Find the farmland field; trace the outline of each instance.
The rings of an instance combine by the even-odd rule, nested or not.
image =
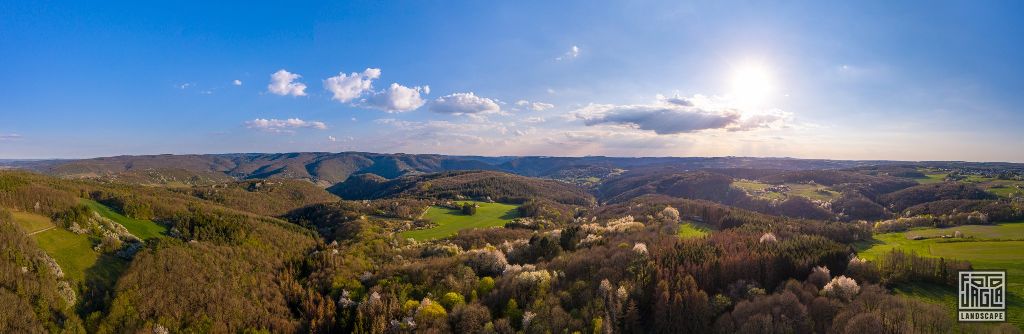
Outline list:
[[[1009,304],[1007,315],[1010,321],[1019,327],[1024,325],[1024,260],[1024,221],[994,225],[976,226],[962,226],[951,228],[937,228],[917,229],[905,232],[889,233],[875,235],[873,243],[858,244],[858,256],[871,260],[895,248],[911,251],[923,256],[952,258],[970,261],[974,269],[998,269],[1007,271],[1007,288]],[[945,303],[955,298],[955,289],[943,287],[926,287],[917,284],[901,287],[896,291],[917,297],[928,298],[940,303]],[[961,231],[967,239],[944,239],[941,235],[951,235],[956,231]],[[907,236],[937,237],[923,240],[909,240]]]
[[[476,214],[471,216],[462,214],[460,211],[436,206],[429,207],[422,217],[438,224],[433,228],[406,231],[399,234],[404,238],[412,238],[416,240],[426,240],[447,237],[455,234],[459,231],[465,229],[495,227],[501,226],[518,216],[516,205],[498,203],[476,202],[470,202],[479,205]]]
[[[821,200],[826,201],[838,197],[839,193],[835,191],[831,190],[824,186],[808,184],[787,183],[791,190],[787,192],[787,195],[805,197],[814,200]]]
[[[148,220],[143,220],[127,217],[96,201],[82,199],[82,202],[104,217],[110,219],[119,224],[124,226],[128,231],[137,237],[144,240],[163,236],[166,232],[167,228],[152,221]]]
[[[790,196],[795,196],[804,197],[809,199],[826,201],[838,197],[839,193],[821,185],[800,183],[785,183],[789,190],[781,192],[766,191],[772,184],[749,180],[737,180],[732,183],[732,186],[743,190],[752,196],[767,200],[784,200]]]

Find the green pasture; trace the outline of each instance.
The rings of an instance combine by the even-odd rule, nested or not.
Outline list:
[[[438,224],[432,228],[400,232],[400,236],[404,238],[412,238],[416,240],[425,240],[441,238],[453,235],[462,229],[497,227],[502,226],[518,216],[517,210],[518,206],[510,204],[469,201],[478,205],[476,214],[471,216],[462,214],[460,210],[455,210],[437,206],[429,207],[422,217]]]
[[[686,238],[702,237],[705,236],[711,232],[711,230],[705,226],[701,224],[694,222],[687,222],[680,223],[679,227],[678,236],[685,239]]]
[[[104,217],[110,219],[126,228],[130,233],[143,240],[160,237],[166,234],[167,228],[152,221],[136,219],[125,216],[102,204],[92,200],[87,200],[83,199],[82,202]]]
[[[869,242],[857,244],[858,255],[871,261],[895,248],[914,252],[921,256],[938,257],[970,261],[974,269],[998,269],[1007,271],[1008,313],[1009,320],[1019,327],[1024,327],[1024,222],[1013,222],[994,225],[962,226],[947,228],[934,228],[916,229],[905,232],[878,234]],[[948,304],[955,299],[955,289],[951,287],[934,286],[925,287],[920,284],[912,284],[896,288],[897,292],[934,301],[938,303]],[[942,238],[943,235],[953,235],[957,230],[964,234],[965,238]],[[921,240],[911,240],[908,236],[922,236],[930,238]]]

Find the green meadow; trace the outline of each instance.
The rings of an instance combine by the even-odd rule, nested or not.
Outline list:
[[[920,184],[927,184],[940,183],[944,181],[948,174],[946,173],[926,173],[924,178],[920,178],[914,179]]]
[[[478,205],[476,214],[471,216],[462,214],[460,210],[456,210],[435,206],[429,207],[422,217],[436,223],[435,227],[425,229],[405,231],[399,234],[404,238],[412,238],[416,240],[427,240],[441,238],[453,235],[462,229],[497,227],[502,226],[518,216],[517,210],[518,206],[509,204],[469,201]]]
[[[893,249],[897,248],[914,252],[921,256],[940,257],[970,261],[974,269],[998,269],[1007,271],[1008,310],[1007,314],[1009,321],[1020,327],[1024,327],[1024,222],[1015,222],[993,225],[982,225],[917,229],[905,232],[876,234],[873,241],[857,245],[858,256],[872,260]],[[916,297],[928,299],[948,306],[952,313],[955,299],[955,288],[950,287],[913,284],[897,287],[897,292]],[[943,235],[952,235],[957,231],[963,233],[965,238],[942,238]],[[929,239],[912,240],[907,237],[922,236]]]
[[[711,230],[705,226],[695,222],[687,222],[680,223],[679,227],[678,236],[685,239],[686,238],[702,237],[708,235]]]
[[[54,227],[54,225],[50,219],[50,218],[43,216],[26,212],[13,211],[12,214],[15,222],[28,233],[31,234],[35,233]]]
[[[167,228],[152,221],[136,219],[125,216],[102,204],[92,200],[87,200],[83,199],[82,202],[104,217],[110,219],[126,228],[130,233],[143,240],[160,237],[166,234]]]
[[[27,212],[12,212],[15,222],[32,235],[39,247],[54,259],[68,278],[76,284],[81,284],[88,280],[96,279],[111,286],[120,274],[127,266],[127,261],[112,255],[98,253],[93,248],[97,241],[93,237],[74,233],[64,228],[56,227],[49,217]],[[101,215],[114,221],[126,227],[132,234],[144,239],[160,237],[166,232],[166,228],[149,220],[140,220],[126,217],[97,202],[89,200],[82,200],[82,202]]]

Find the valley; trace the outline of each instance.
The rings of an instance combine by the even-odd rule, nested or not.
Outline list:
[[[882,162],[759,159],[489,158],[370,154],[346,175],[288,172],[242,164],[269,159],[263,154],[218,156],[121,157],[47,163],[0,172],[0,235],[9,254],[38,254],[7,258],[12,263],[56,263],[3,267],[35,275],[42,286],[14,296],[51,325],[91,332],[131,332],[161,327],[170,331],[370,332],[381,331],[542,331],[560,329],[591,332],[612,325],[615,332],[641,332],[691,328],[693,332],[738,330],[758,319],[806,319],[796,329],[851,327],[856,317],[877,316],[914,330],[965,331],[1007,331],[1021,329],[1024,291],[1024,202],[999,190],[1023,181],[1024,166],[1001,164]],[[970,325],[954,322],[955,271],[968,268],[1007,270],[1010,296],[1008,324]],[[299,153],[274,155],[272,166],[295,166],[337,155]],[[384,161],[405,161],[407,167],[382,169]],[[915,313],[914,322],[888,316]],[[690,314],[686,317],[656,318],[656,314]],[[167,173],[160,172],[163,164],[180,166]],[[878,313],[878,302],[887,305],[887,313]],[[832,310],[827,317],[809,310]],[[786,304],[785,313],[769,311]],[[678,299],[658,299],[674,293]]]

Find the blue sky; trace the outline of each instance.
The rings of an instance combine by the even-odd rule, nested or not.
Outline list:
[[[1024,4],[1017,2],[797,2],[483,1],[331,2],[145,3],[6,2],[0,5],[0,158],[90,157],[129,154],[321,151],[356,151],[490,155],[751,156],[856,159],[1024,161],[1024,93]]]

